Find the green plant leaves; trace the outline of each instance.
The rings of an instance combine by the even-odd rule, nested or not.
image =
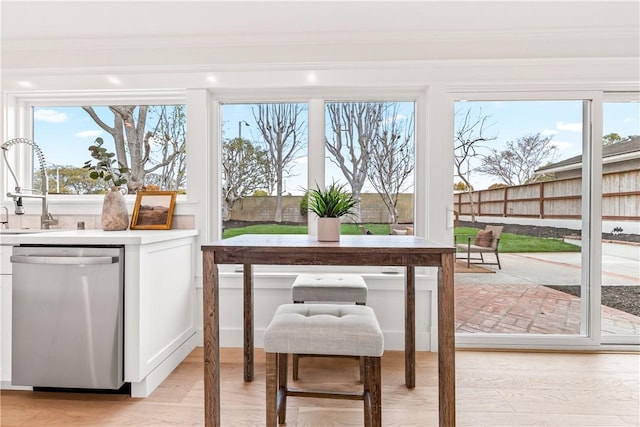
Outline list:
[[[323,190],[318,187],[309,191],[308,200],[308,208],[313,212],[320,217],[341,217],[347,215],[352,214],[357,202],[350,193],[344,190],[346,184],[338,184],[333,182]]]
[[[89,146],[88,149],[91,153],[91,157],[97,161],[94,166],[91,160],[85,162],[83,168],[90,170],[89,177],[92,179],[101,179],[113,186],[120,186],[127,183],[126,174],[131,170],[115,160],[115,153],[109,152],[101,145],[105,142],[99,137],[94,141],[94,145]]]

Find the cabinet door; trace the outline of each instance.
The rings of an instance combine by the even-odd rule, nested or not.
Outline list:
[[[11,378],[11,331],[12,327],[11,323],[12,313],[11,299],[12,287],[12,276],[7,274],[1,274],[0,277],[0,381],[5,382],[10,382]]]

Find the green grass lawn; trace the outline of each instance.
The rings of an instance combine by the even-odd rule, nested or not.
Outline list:
[[[559,239],[541,238],[530,236],[507,233],[501,232],[499,252],[580,252],[580,247],[566,243]],[[227,238],[243,234],[307,234],[308,230],[307,226],[299,225],[260,224],[243,227],[227,229],[224,231],[223,238]],[[388,235],[390,228],[388,224],[365,224],[364,226],[374,234]],[[346,235],[355,235],[360,234],[359,225],[355,224],[341,224],[341,234]],[[477,228],[464,227],[456,227],[454,234],[457,236],[464,236],[469,235],[475,237],[478,230]],[[457,242],[466,242],[466,237],[459,237]]]
[[[580,247],[566,243],[562,239],[544,238],[502,232],[500,236],[499,248],[499,252],[508,252],[512,253],[521,252],[580,252]],[[479,228],[463,227],[457,227],[455,230],[455,235],[458,236],[457,243],[467,243],[466,236],[472,236],[472,243]]]

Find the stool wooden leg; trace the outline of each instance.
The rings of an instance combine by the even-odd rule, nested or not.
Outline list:
[[[369,357],[362,357],[361,360],[364,366],[363,389],[363,397],[364,419],[364,427],[372,427],[372,407],[371,384],[371,362]]]
[[[295,382],[299,379],[298,373],[299,365],[299,355],[294,353],[292,356],[292,377]]]
[[[288,354],[284,353],[278,353],[278,405],[277,409],[278,415],[278,420],[279,424],[286,424],[287,397],[288,383],[287,377],[288,373]]]
[[[372,427],[382,427],[382,401],[381,378],[381,357],[370,357],[370,387],[371,401],[372,423]]]
[[[266,427],[277,427],[277,406],[278,384],[278,372],[277,354],[273,353],[266,353]]]

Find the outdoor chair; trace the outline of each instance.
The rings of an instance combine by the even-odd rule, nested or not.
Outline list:
[[[414,233],[414,228],[412,223],[408,223],[410,224],[390,224],[390,234],[393,235],[413,235]]]
[[[469,268],[472,260],[477,261],[473,264],[484,264],[497,265],[500,270],[501,268],[498,251],[500,238],[503,226],[495,226],[487,225],[484,230],[479,230],[476,236],[464,235],[455,235],[455,241],[458,254],[467,254],[462,257],[455,257],[458,259],[467,259],[467,268]],[[483,255],[488,253],[494,253],[497,263],[486,262]],[[479,254],[479,257],[471,257],[472,254]]]

